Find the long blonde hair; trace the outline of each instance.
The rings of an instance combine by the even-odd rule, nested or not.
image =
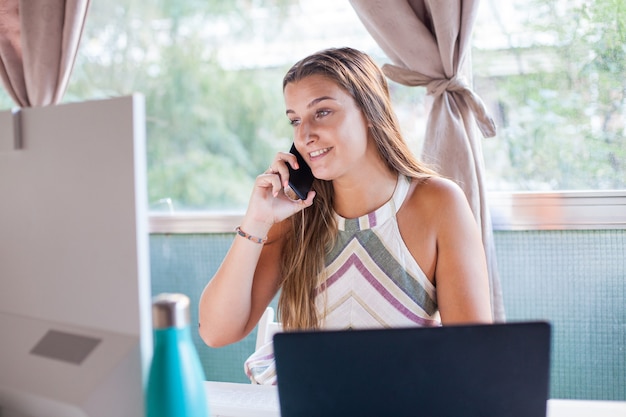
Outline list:
[[[417,160],[402,137],[397,119],[391,104],[387,80],[381,70],[367,54],[351,48],[331,48],[311,55],[296,63],[286,74],[283,81],[283,89],[290,83],[296,82],[312,75],[321,75],[334,82],[351,95],[371,126],[369,133],[374,141],[381,157],[392,171],[422,181],[436,174]],[[316,289],[322,277],[326,255],[336,240],[337,230],[333,214],[334,191],[332,182],[316,179],[313,185],[316,195],[313,205],[290,218],[291,228],[285,237],[281,268],[283,279],[279,301],[279,319],[285,329],[314,329],[320,327],[315,306]]]

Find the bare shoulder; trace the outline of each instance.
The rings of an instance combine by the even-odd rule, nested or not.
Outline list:
[[[425,180],[418,182],[411,187],[412,191],[409,196],[407,203],[414,209],[419,209],[420,214],[438,217],[444,216],[458,210],[464,210],[468,205],[465,195],[461,188],[454,181],[441,177],[432,177]]]

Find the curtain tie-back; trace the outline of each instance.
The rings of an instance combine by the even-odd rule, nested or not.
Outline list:
[[[385,64],[382,69],[386,76],[398,83],[409,86],[421,86],[426,87],[428,94],[436,97],[445,93],[457,94],[467,105],[474,115],[478,126],[484,138],[496,136],[496,126],[479,96],[473,92],[465,78],[456,76],[449,79],[444,78],[440,79],[435,79],[415,71],[389,64]]]

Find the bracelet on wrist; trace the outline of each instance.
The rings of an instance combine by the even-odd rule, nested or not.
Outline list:
[[[245,238],[255,243],[262,244],[263,244],[268,240],[267,236],[263,238],[251,235],[242,230],[238,225],[235,229],[236,233],[240,236]]]

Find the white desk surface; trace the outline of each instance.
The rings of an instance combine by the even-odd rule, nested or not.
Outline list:
[[[581,400],[548,399],[547,417],[626,417],[626,402],[620,401],[603,401]]]
[[[549,399],[547,406],[547,417],[626,417],[626,401],[609,401],[577,400]],[[273,396],[277,396],[277,391],[275,386],[261,386],[249,384],[241,384],[217,382],[207,382],[205,386],[213,417],[219,416],[240,417],[230,413],[222,414],[214,412],[213,404],[216,409],[220,409],[220,404],[221,400],[212,397],[212,392],[216,392],[221,390],[236,389],[240,388],[246,392],[251,393],[256,391],[271,392]],[[261,410],[255,415],[266,417],[279,417],[280,414],[277,406],[275,410]]]

